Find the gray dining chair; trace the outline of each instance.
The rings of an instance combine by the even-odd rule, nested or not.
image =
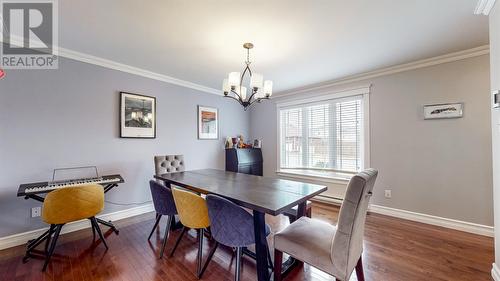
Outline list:
[[[171,189],[153,180],[149,182],[152,196],[153,200],[154,207],[156,212],[156,220],[154,225],[148,237],[149,241],[157,226],[158,226],[162,216],[167,216],[167,222],[161,250],[159,258],[162,258],[166,245],[169,235],[173,219],[177,212]]]
[[[200,275],[200,279],[220,243],[221,244],[230,247],[236,248],[236,263],[235,276],[234,280],[239,281],[241,273],[241,260],[244,248],[255,243],[254,228],[254,220],[252,215],[244,209],[231,201],[217,195],[207,194],[206,199],[211,226],[212,236],[216,243],[210,252]],[[270,227],[266,223],[266,238],[271,232]],[[268,252],[270,268],[273,268],[268,247]]]
[[[162,174],[172,173],[185,171],[185,163],[183,155],[166,155],[164,156],[154,156],[155,175],[158,176]],[[157,227],[162,215],[156,213],[156,221],[150,235],[149,234],[148,241],[152,234]],[[177,223],[174,217],[170,223],[175,228]],[[162,184],[164,183],[160,180],[156,180],[157,183]]]
[[[339,214],[338,222],[335,226],[320,220],[302,217],[274,236],[275,257],[274,276],[274,281],[281,281],[282,261],[283,251],[295,258],[334,276],[338,280],[348,281],[355,267],[358,281],[364,281],[364,276],[362,264],[363,239],[365,223],[369,200],[378,174],[376,169],[367,169],[351,178]]]
[[[165,156],[156,156],[154,157],[155,167],[155,175],[160,176],[158,175],[169,173],[180,172],[185,171],[185,167],[184,156],[182,155],[167,155]]]

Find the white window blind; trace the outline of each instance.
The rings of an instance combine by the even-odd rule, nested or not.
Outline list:
[[[304,104],[279,109],[280,125],[280,169],[302,169],[352,173],[358,171],[362,168],[363,112],[363,95],[328,100],[314,103]]]

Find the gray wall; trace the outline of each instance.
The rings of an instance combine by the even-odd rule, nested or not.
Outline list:
[[[148,181],[154,173],[153,156],[159,154],[185,154],[187,169],[224,167],[224,136],[241,134],[248,136],[249,116],[236,102],[215,95],[201,92],[137,76],[66,59],[61,59],[58,70],[48,71],[7,71],[6,77],[0,81],[0,237],[42,227],[40,218],[30,219],[30,208],[39,204],[15,196],[19,183],[48,180],[54,167],[97,165],[103,174],[120,173],[127,181],[109,193],[105,199],[121,203],[142,202],[150,200]],[[120,139],[118,126],[119,94],[120,90],[153,96],[157,97],[157,138],[152,140],[140,139]],[[218,107],[220,114],[220,140],[197,140],[197,108],[198,104]],[[104,213],[135,207],[106,204]]]
[[[500,109],[492,109],[492,123],[493,163],[494,198],[495,238],[495,261],[498,267],[500,260],[500,147]],[[491,91],[500,90],[500,5],[497,1],[489,17],[490,22],[490,51],[491,79]]]
[[[350,85],[339,86],[336,90],[372,83],[370,98],[371,147],[371,166],[380,170],[372,202],[374,204],[421,213],[487,225],[493,225],[492,193],[491,136],[489,102],[489,57],[487,55],[473,58],[376,78]],[[251,115],[250,135],[254,138],[263,138],[265,161],[265,175],[275,176],[277,129],[276,105],[271,101],[252,108]],[[465,102],[465,115],[462,119],[439,120],[422,120],[422,105],[448,102]],[[392,189],[392,199],[384,199],[384,189]],[[274,102],[287,98],[274,98]]]

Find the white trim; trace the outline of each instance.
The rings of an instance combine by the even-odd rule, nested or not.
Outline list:
[[[365,80],[387,75],[398,73],[441,64],[489,54],[489,45],[485,45],[479,47],[430,58],[380,69],[368,72],[358,74],[317,84],[315,84],[299,88],[278,92],[273,95],[275,98],[319,91],[332,87]]]
[[[369,211],[371,212],[380,214],[399,218],[423,223],[457,230],[476,234],[490,237],[494,237],[494,228],[491,226],[482,225],[458,220],[446,218],[425,214],[413,212],[405,210],[398,209],[377,205],[369,205]]]
[[[278,108],[288,107],[292,106],[312,103],[324,101],[328,100],[337,99],[353,96],[369,94],[370,90],[371,84],[370,85],[366,85],[353,88],[344,89],[335,91],[330,90],[326,91],[315,92],[315,96],[306,98],[289,100],[283,101],[277,100],[276,104]]]
[[[56,46],[54,46],[54,50],[57,50],[57,56],[63,57],[74,60],[107,68],[144,77],[184,87],[189,88],[208,93],[222,96],[222,91],[195,83],[169,76],[125,64],[99,57]],[[23,42],[23,38],[19,36],[11,36],[11,44],[22,46]],[[4,41],[0,36],[0,42]]]
[[[497,267],[496,263],[493,263],[492,266],[491,274],[494,281],[500,281],[500,270],[498,266]]]
[[[364,129],[362,143],[363,141],[363,149],[362,153],[363,165],[362,169],[370,168],[371,167],[370,146],[371,148],[370,135],[371,132],[370,127],[370,98],[369,91],[363,95],[363,100],[362,98],[363,106],[363,131]]]
[[[0,237],[0,250],[24,244],[28,241],[36,238],[49,228],[43,228],[3,237]],[[107,221],[115,221],[135,216],[154,211],[154,208],[152,204],[144,205],[132,208],[111,213],[105,214],[98,216],[100,218]],[[61,233],[68,233],[83,229],[91,227],[88,220],[80,220],[80,221],[69,223],[64,226]]]
[[[322,94],[306,98],[281,101],[276,101],[276,107],[277,137],[276,143],[277,151],[276,174],[282,173],[280,164],[281,162],[281,150],[280,143],[281,139],[280,114],[280,109],[287,107],[292,106],[317,102],[334,99],[344,98],[352,96],[362,95],[363,109],[363,146],[363,165],[362,169],[370,168],[370,114],[369,110],[370,106],[369,101],[371,84],[362,86],[335,91],[329,90],[327,91],[321,91]],[[308,177],[312,180],[311,176],[304,175],[304,177]],[[312,179],[316,181],[320,179]],[[329,93],[325,94],[325,92]]]
[[[309,175],[293,173],[278,170],[276,173],[277,175],[282,177],[289,178],[299,179],[312,181],[324,183],[330,183],[347,185],[349,183],[349,179],[330,177],[315,175]]]
[[[484,15],[488,16],[494,5],[496,0],[479,0],[477,4],[475,9],[474,14],[479,15]]]

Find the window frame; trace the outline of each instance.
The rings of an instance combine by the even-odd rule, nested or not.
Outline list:
[[[325,175],[317,175],[311,173],[312,169],[304,169],[299,172],[295,171],[291,172],[286,169],[281,169],[281,137],[282,131],[280,119],[280,110],[285,108],[296,107],[303,105],[310,105],[316,103],[321,103],[329,100],[347,98],[354,96],[362,96],[363,118],[362,143],[361,145],[363,149],[361,162],[362,162],[361,170],[370,167],[370,89],[371,85],[366,86],[336,91],[330,91],[307,98],[290,100],[280,102],[279,100],[276,104],[277,136],[277,141],[276,145],[277,149],[276,175],[287,176],[305,179],[317,180],[336,183],[349,181],[350,177],[346,179],[345,174],[341,176],[335,172],[328,173]]]

